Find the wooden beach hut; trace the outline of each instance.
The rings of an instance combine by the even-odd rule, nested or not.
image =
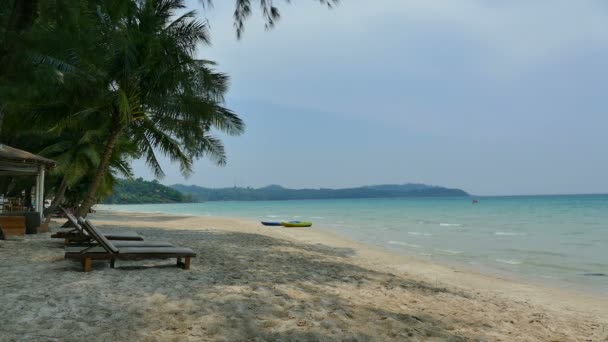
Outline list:
[[[29,152],[11,147],[6,145],[0,144],[0,177],[15,176],[29,176],[36,177],[35,198],[34,196],[35,208],[35,215],[28,211],[3,213],[0,216],[0,225],[6,235],[23,235],[26,231],[26,223],[31,224],[31,218],[33,214],[38,227],[43,218],[44,204],[44,188],[45,172],[50,169],[54,168],[56,165],[55,161],[33,154]]]

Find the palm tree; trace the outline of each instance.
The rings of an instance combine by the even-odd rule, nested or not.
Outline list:
[[[78,7],[78,15],[75,21],[54,19],[52,25],[42,22],[34,36],[55,38],[36,44],[47,48],[40,51],[36,62],[55,67],[61,80],[57,91],[72,98],[70,115],[60,120],[56,127],[69,130],[76,123],[98,121],[107,126],[107,133],[100,155],[100,160],[78,213],[84,217],[97,198],[97,193],[110,164],[110,160],[120,138],[126,136],[135,143],[139,151],[159,177],[162,173],[155,153],[161,152],[180,164],[183,174],[190,174],[193,159],[207,156],[220,165],[226,162],[225,152],[220,140],[211,134],[212,130],[219,130],[232,135],[243,133],[244,125],[238,116],[223,106],[224,95],[227,90],[227,77],[213,70],[213,62],[193,58],[198,44],[205,45],[209,43],[206,23],[195,19],[195,12],[189,11],[172,21],[175,11],[185,8],[182,0],[145,0],[116,3],[109,1],[96,6],[85,4]],[[51,98],[46,104],[51,109],[55,104]],[[66,40],[66,33],[72,39]]]
[[[60,135],[52,138],[52,143],[47,144],[45,148],[39,152],[39,154],[57,161],[57,167],[51,171],[50,176],[56,176],[54,198],[47,210],[48,213],[53,213],[58,206],[62,204],[66,191],[91,175],[91,170],[95,170],[99,166],[100,158],[101,142],[103,142],[107,131],[103,129],[89,129],[85,131],[67,130],[62,131]],[[139,150],[130,140],[123,137],[117,145],[110,161],[110,174],[119,174],[124,177],[132,177],[132,172],[129,161],[140,156]]]
[[[252,15],[252,9],[251,0],[236,0],[235,8],[233,16],[234,18],[234,26],[236,30],[237,37],[241,38],[244,31],[244,23]],[[273,0],[258,0],[260,9],[265,22],[265,28],[270,29],[274,27],[276,22],[280,17],[279,9],[275,6]],[[317,0],[320,4],[325,5],[330,8],[338,4],[339,0]],[[210,5],[213,2],[210,0],[201,0],[201,3]],[[289,0],[285,1],[289,3]]]

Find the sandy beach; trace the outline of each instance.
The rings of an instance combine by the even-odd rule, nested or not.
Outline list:
[[[63,241],[51,239],[47,233],[0,241],[0,316],[0,341],[290,341],[608,341],[608,299],[568,292],[434,264],[388,252],[315,229],[292,229],[264,227],[255,222],[225,218],[189,217],[150,214],[98,213],[90,216],[103,231],[133,230],[150,240],[170,241],[177,245],[190,247],[198,254],[188,272],[174,266],[174,260],[119,261],[114,270],[105,262],[94,262],[92,273],[84,273],[79,263],[63,259]],[[55,232],[62,221],[55,221],[51,230]]]

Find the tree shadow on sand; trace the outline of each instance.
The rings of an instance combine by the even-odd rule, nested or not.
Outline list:
[[[168,230],[150,227],[135,229],[149,240],[171,240],[174,244],[192,247],[197,254],[190,271],[177,270],[171,261],[138,261],[118,263],[116,269],[109,268],[106,263],[95,263],[92,273],[82,273],[79,263],[60,260],[57,249],[51,247],[48,241],[34,239],[27,248],[48,248],[49,260],[32,263],[32,281],[46,282],[47,286],[33,291],[18,286],[10,287],[12,308],[0,307],[0,314],[9,318],[5,330],[73,340],[94,336],[100,340],[168,340],[178,337],[184,340],[235,341],[394,341],[421,340],[464,341],[471,336],[462,336],[440,317],[407,308],[407,297],[390,299],[405,306],[378,307],[373,296],[392,296],[396,293],[431,295],[465,295],[426,283],[364,268],[353,264],[349,260],[355,253],[352,249],[331,247],[320,244],[304,244],[256,234],[192,230]],[[19,324],[27,318],[41,323],[27,329]],[[115,231],[116,225],[104,225],[102,229]]]
[[[335,248],[320,244],[306,244],[255,234],[234,232],[171,230],[170,236],[175,244],[190,246],[198,253],[187,281],[178,291],[168,286],[146,291],[148,296],[162,296],[163,306],[192,307],[193,312],[182,317],[182,322],[189,321],[194,324],[189,331],[197,330],[196,320],[189,320],[187,316],[206,317],[199,333],[219,339],[236,340],[338,341],[403,340],[423,336],[427,339],[451,340],[456,341],[463,340],[441,321],[423,313],[405,313],[367,305],[354,305],[349,299],[348,288],[354,296],[358,290],[380,289],[385,292],[397,289],[427,296],[447,293],[458,296],[467,296],[441,287],[361,267],[348,262],[356,252],[349,248]],[[167,230],[155,228],[139,228],[138,233],[151,238],[167,236]],[[148,266],[128,264],[120,267],[124,270],[134,267],[142,269]],[[144,328],[140,333],[147,334]],[[335,291],[342,286],[342,291]]]

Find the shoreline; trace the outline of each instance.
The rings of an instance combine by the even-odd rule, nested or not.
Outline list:
[[[608,298],[596,293],[589,293],[581,290],[552,286],[553,284],[530,281],[524,277],[511,277],[511,274],[499,274],[499,272],[485,271],[459,264],[451,264],[426,260],[416,256],[406,255],[371,243],[367,243],[355,240],[341,234],[328,231],[319,227],[299,228],[267,227],[252,219],[233,217],[192,215],[108,210],[98,210],[99,215],[147,217],[162,216],[198,220],[210,220],[214,222],[222,222],[227,225],[236,223],[252,232],[269,236],[285,238],[302,243],[326,244],[332,247],[343,248],[354,248],[358,255],[356,260],[369,266],[397,273],[405,273],[423,277],[428,281],[471,289],[491,291],[497,291],[504,294],[512,292],[516,289],[522,292],[510,298],[526,302],[530,301],[542,305],[555,305],[555,298],[560,298],[561,303],[576,309],[585,311],[590,309],[594,312],[603,315],[608,322]]]
[[[600,298],[607,298],[604,293],[605,289],[589,286],[585,284],[568,282],[563,280],[533,278],[526,274],[514,271],[494,268],[487,266],[477,266],[463,262],[455,261],[451,261],[445,256],[436,256],[431,260],[427,258],[398,250],[398,248],[370,242],[366,242],[352,238],[342,232],[336,232],[332,231],[328,228],[324,228],[322,222],[306,229],[331,236],[335,239],[339,239],[364,246],[370,247],[378,251],[406,258],[408,260],[417,262],[423,264],[427,263],[431,265],[440,266],[460,272],[465,272],[512,282],[543,288],[556,290],[576,295],[590,296]],[[104,213],[148,215],[157,215],[181,217],[194,217],[220,219],[242,221],[252,225],[259,226],[259,222],[256,218],[241,217],[219,216],[211,215],[209,216],[186,213],[144,212],[125,210],[108,209],[111,205],[102,205],[107,208],[99,209],[99,213]]]
[[[196,254],[188,271],[177,268],[174,260],[117,261],[115,269],[102,261],[92,263],[92,272],[84,273],[80,263],[64,259],[63,240],[49,238],[65,220],[52,220],[51,232],[0,241],[1,277],[0,315],[4,318],[0,333],[2,341],[79,341],[92,338],[107,341],[477,341],[603,341],[608,339],[608,303],[605,298],[580,295],[466,271],[404,256],[318,229],[288,229],[267,227],[245,219],[99,211],[89,216],[100,230],[108,233],[122,231],[137,233],[149,241],[166,241],[178,246],[191,248]]]

